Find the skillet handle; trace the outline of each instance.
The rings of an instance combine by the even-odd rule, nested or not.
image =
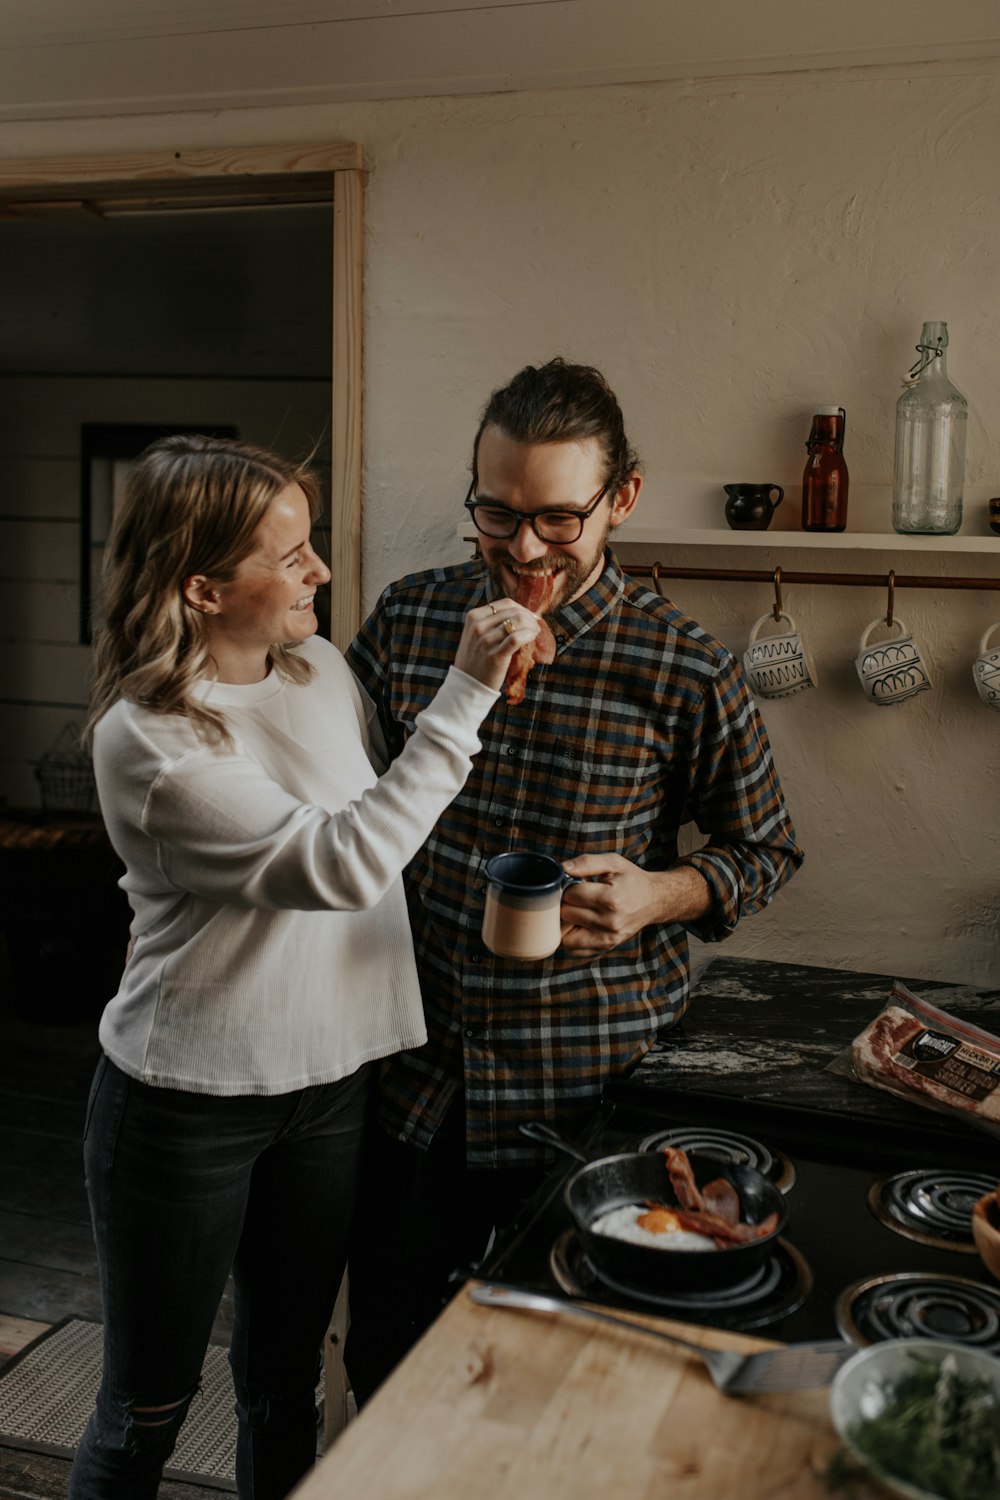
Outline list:
[[[550,1145],[581,1162],[587,1162],[590,1158],[571,1141],[549,1126],[539,1122],[522,1123],[519,1127],[520,1132],[529,1138],[541,1143]]]

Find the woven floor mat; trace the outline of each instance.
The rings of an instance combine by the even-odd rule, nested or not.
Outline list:
[[[102,1372],[102,1324],[70,1318],[52,1328],[29,1345],[0,1370],[0,1445],[64,1457],[72,1457],[91,1411]],[[225,1348],[210,1345],[203,1368],[201,1390],[193,1399],[165,1477],[231,1491],[235,1490],[234,1469],[236,1434],[233,1387]]]

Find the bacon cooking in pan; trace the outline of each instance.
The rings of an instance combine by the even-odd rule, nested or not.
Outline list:
[[[714,1179],[699,1190],[688,1157],[683,1150],[668,1147],[663,1150],[668,1176],[679,1206],[667,1211],[681,1229],[704,1235],[712,1239],[718,1249],[745,1243],[772,1233],[777,1226],[779,1217],[775,1211],[759,1223],[752,1225],[740,1219],[741,1204],[735,1188],[724,1178]],[[654,1211],[665,1206],[651,1201],[646,1205]]]
[[[667,1147],[662,1151],[673,1191],[681,1208],[697,1211],[704,1210],[706,1205],[702,1194],[697,1187],[691,1165],[685,1152],[679,1149]]]
[[[718,1178],[704,1186],[701,1191],[705,1209],[732,1226],[737,1225],[740,1220],[741,1206],[739,1196],[732,1184],[726,1178]]]
[[[535,663],[547,664],[554,660],[556,647],[555,639],[544,619],[540,619],[540,631],[535,640],[519,649],[512,658],[505,677],[504,689],[507,703],[511,705],[519,704],[524,700],[527,676]],[[550,574],[534,573],[520,575],[515,597],[518,602],[540,617],[544,614],[550,605],[554,586],[554,577]]]
[[[718,1249],[730,1245],[746,1243],[769,1234],[778,1226],[778,1215],[776,1211],[754,1226],[739,1220],[734,1225],[710,1212],[690,1212],[680,1209],[674,1211],[682,1229],[703,1234],[713,1239]]]

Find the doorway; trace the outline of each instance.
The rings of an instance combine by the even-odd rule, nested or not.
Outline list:
[[[83,433],[87,424],[136,429],[151,425],[235,426],[240,435],[300,458],[314,448],[327,496],[326,527],[335,601],[324,630],[341,646],[351,640],[360,615],[361,159],[356,146],[325,146],[0,163],[0,250],[5,286],[0,363],[0,744],[0,815],[38,806],[37,763],[70,718],[83,716],[90,648],[80,637]],[[4,1308],[48,1322],[71,1311],[93,1316],[94,1268],[79,1166],[79,1122],[95,1055],[100,994],[82,995],[82,969],[59,953],[80,894],[45,877],[40,883],[58,898],[36,956],[61,969],[60,1012],[45,1019],[46,986],[37,976],[14,995],[10,959],[0,934],[0,1027],[8,1069],[0,1085],[0,1110],[16,1123],[0,1153],[6,1244],[16,1246]],[[98,871],[113,900],[115,871]],[[92,895],[99,882],[90,866],[82,879]],[[92,964],[94,924],[87,919],[88,961]],[[102,985],[105,1000],[118,980],[109,972]],[[10,878],[24,892],[20,865]]]
[[[8,752],[0,759],[0,797],[11,807],[38,805],[35,764],[85,704],[90,652],[80,622],[91,566],[83,505],[83,428],[87,425],[233,427],[247,439],[317,463],[327,500],[319,534],[334,576],[321,629],[343,649],[360,623],[361,254],[362,172],[357,146],[330,146],[0,163],[0,259],[6,291],[0,361],[0,642],[0,734]]]

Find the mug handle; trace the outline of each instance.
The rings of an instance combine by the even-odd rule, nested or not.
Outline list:
[[[751,629],[748,640],[748,647],[756,643],[758,638],[758,633],[763,625],[774,619],[773,611],[768,611],[755,622]],[[777,623],[784,621],[788,629],[786,633],[790,634],[798,630],[794,619],[783,611],[779,611]]]
[[[769,498],[773,491],[777,490],[777,499],[770,501],[775,509],[782,501],[784,494],[784,490],[782,486],[776,483],[768,485],[768,492]]]
[[[988,642],[990,637],[1000,626],[1000,621],[996,621],[987,628],[980,641],[979,650],[979,655],[985,654],[988,650]]]
[[[871,632],[877,627],[886,623],[884,617],[880,616],[872,620],[862,633],[859,648],[859,655],[868,649]],[[886,626],[887,630],[899,625],[901,636],[906,634],[906,627],[898,617],[894,617],[892,626]],[[889,640],[890,636],[884,639]]]

